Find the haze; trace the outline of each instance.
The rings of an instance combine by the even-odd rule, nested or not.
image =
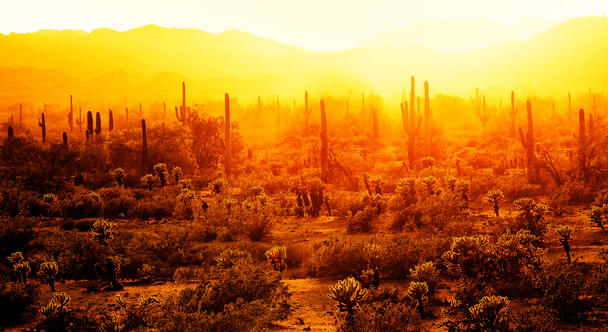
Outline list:
[[[32,32],[42,29],[73,29],[89,31],[98,28],[110,28],[122,31],[153,23],[164,27],[194,28],[215,32],[235,29],[252,33],[266,38],[317,51],[335,51],[351,48],[389,32],[404,29],[423,22],[476,20],[483,19],[510,26],[529,18],[539,19],[546,24],[523,25],[525,29],[516,35],[528,37],[545,27],[547,22],[557,23],[571,17],[594,15],[601,15],[607,11],[608,3],[601,1],[552,0],[530,1],[519,0],[511,1],[466,0],[394,1],[389,0],[371,1],[327,1],[315,0],[303,2],[268,0],[257,1],[239,0],[218,1],[196,0],[154,1],[137,0],[79,1],[72,0],[48,1],[30,1],[6,2],[0,12],[0,33]],[[475,45],[476,38],[463,44],[463,52],[487,45],[483,40]]]

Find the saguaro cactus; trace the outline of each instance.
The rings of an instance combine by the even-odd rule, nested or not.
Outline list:
[[[431,129],[432,131],[430,103],[429,90],[429,84],[427,80],[424,83],[424,151],[426,156],[430,156],[432,147],[432,134]]]
[[[62,141],[64,146],[67,147],[68,145],[68,137],[66,132],[64,131],[62,135]]]
[[[109,118],[108,116],[109,120],[109,128],[108,126],[110,133],[113,130],[114,126],[113,113],[111,109],[109,111]]]
[[[321,144],[320,156],[321,164],[321,176],[324,182],[328,182],[327,181],[329,175],[328,164],[328,157],[329,153],[328,146],[327,121],[324,100],[320,101],[321,125],[321,134],[320,132]]]
[[[226,176],[229,176],[231,172],[231,136],[230,113],[230,101],[229,94],[225,92],[225,154],[224,159]]]
[[[83,121],[82,116],[82,110],[80,106],[79,109],[79,116],[76,122],[79,127],[79,131],[81,134],[82,130]]]
[[[373,139],[376,140],[379,138],[379,134],[378,111],[376,108],[372,108],[372,131]]]
[[[511,136],[515,138],[516,136],[516,116],[518,112],[519,111],[515,108],[515,104],[514,91],[511,91],[511,98],[510,96],[511,101],[511,105],[509,114],[510,116],[510,132]]]
[[[304,115],[305,125],[304,132],[306,137],[310,136],[309,135],[309,123],[311,110],[309,107],[309,99],[308,92],[306,89],[305,94],[305,98]]]
[[[46,128],[45,115],[46,114],[42,113],[38,123],[41,128],[42,136],[42,142],[45,142],[46,140]]]
[[[522,127],[519,127],[520,138],[522,146],[526,151],[526,156],[527,162],[526,166],[527,178],[529,183],[534,183],[537,178],[537,171],[535,165],[535,156],[533,119],[532,115],[531,104],[528,99],[526,102],[528,129],[527,135],[524,131]]]
[[[175,112],[176,118],[183,124],[187,121],[187,117],[186,96],[185,83],[186,82],[182,81],[182,103],[179,110],[179,114],[176,106]]]
[[[95,134],[97,135],[101,134],[102,129],[101,128],[101,116],[99,112],[96,112],[96,117]]]
[[[128,107],[125,107],[125,120],[127,128],[129,127],[129,112]]]
[[[93,133],[93,116],[91,111],[88,111],[87,114],[87,129],[90,135],[91,134]]]
[[[145,118],[141,120],[142,141],[142,171],[144,174],[147,170],[148,166],[148,153],[147,138],[146,123]]]
[[[70,111],[68,115],[68,120],[69,128],[70,132],[73,132],[73,102],[72,95],[70,95]]]
[[[9,125],[8,128],[7,136],[9,139],[14,138],[14,132],[13,127]]]
[[[490,118],[490,113],[487,111],[486,104],[485,96],[482,97],[482,102],[480,106],[480,98],[479,91],[480,90],[476,89],[475,110],[475,112],[478,118],[482,124],[482,131],[485,136],[486,126],[486,125]]]
[[[417,116],[415,108],[415,79],[413,75],[411,78],[410,102],[409,113],[408,110],[408,105],[406,99],[406,93],[404,88],[402,96],[401,108],[402,116],[402,120],[404,129],[408,137],[408,157],[409,165],[410,169],[414,169],[416,160],[416,156],[415,145],[416,137],[419,133],[421,119],[418,115],[418,122],[416,125],[416,120]]]
[[[22,104],[19,104],[19,126],[22,127]]]

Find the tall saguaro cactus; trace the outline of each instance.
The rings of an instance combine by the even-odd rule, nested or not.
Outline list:
[[[68,137],[66,132],[64,131],[62,134],[62,141],[64,146],[67,147],[68,147]]]
[[[415,105],[415,80],[414,76],[411,76],[411,85],[409,107],[409,113],[408,110],[408,105],[405,97],[406,93],[404,88],[402,96],[401,108],[403,125],[405,131],[408,137],[408,160],[410,169],[414,169],[416,160],[416,138],[419,134],[421,118],[416,112]],[[416,118],[418,118],[418,123],[416,123]]]
[[[431,114],[430,103],[429,88],[429,84],[427,80],[424,83],[424,152],[426,156],[430,156],[432,147],[432,133]]]
[[[142,173],[144,173],[145,174],[148,168],[148,155],[147,136],[146,123],[145,119],[141,120],[142,141]]]
[[[42,138],[42,142],[46,142],[46,128],[45,113],[42,113],[38,123],[41,128]]]
[[[529,183],[535,183],[537,178],[537,170],[535,164],[535,157],[533,117],[532,114],[531,104],[528,99],[526,102],[528,129],[527,133],[524,133],[524,129],[521,127],[519,127],[520,138],[522,146],[526,151],[526,156],[527,162],[526,166],[527,178]]]
[[[182,81],[182,103],[179,109],[179,114],[176,106],[175,113],[176,117],[183,125],[187,121],[187,117],[186,96],[185,83],[186,82]]]
[[[475,112],[478,118],[482,124],[482,132],[485,136],[486,129],[486,125],[490,118],[490,114],[487,110],[485,96],[482,97],[482,102],[480,106],[480,100],[479,89],[476,89],[475,108]]]
[[[321,134],[320,132],[321,144],[320,156],[321,164],[321,176],[324,182],[328,182],[327,181],[329,175],[328,164],[329,156],[328,143],[327,124],[327,120],[324,100],[321,100],[320,103],[321,127]]]
[[[95,133],[96,135],[100,135],[102,130],[101,123],[101,116],[99,112],[96,112],[96,116]]]
[[[514,91],[511,91],[511,97],[510,95],[511,102],[510,111],[509,116],[510,114],[510,132],[511,136],[515,138],[516,136],[516,116],[518,112],[518,111],[515,107],[515,102]]]
[[[225,92],[225,148],[224,157],[225,171],[227,177],[231,174],[231,144],[231,135],[230,112],[230,101],[229,94]]]
[[[114,125],[113,113],[111,109],[110,109],[108,114],[109,124],[108,129],[110,132],[113,131]]]
[[[83,124],[82,113],[82,109],[83,108],[79,107],[79,116],[76,122],[79,127],[79,133],[83,132],[82,131],[82,126],[84,123]]]
[[[93,120],[93,116],[91,111],[88,111],[87,114],[87,129],[90,135],[91,134],[93,133],[93,126],[94,128]]]
[[[22,104],[19,104],[19,126],[22,127]]]
[[[72,95],[70,95],[70,111],[68,115],[68,120],[69,128],[70,132],[73,132],[73,102]]]
[[[586,173],[586,150],[587,142],[585,126],[585,114],[584,109],[581,108],[579,111],[579,137],[578,135],[579,155],[578,157],[579,161],[579,170],[581,177],[584,177]]]
[[[304,133],[307,138],[309,135],[309,126],[311,109],[309,107],[309,97],[307,89],[305,92],[304,100],[305,98],[304,114],[304,118],[305,124]]]

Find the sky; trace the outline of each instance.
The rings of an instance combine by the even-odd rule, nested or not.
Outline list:
[[[601,0],[394,0],[359,1],[355,0],[310,0],[306,1],[274,0],[102,0],[0,0],[0,33],[23,32],[32,32],[43,29],[75,29],[89,31],[98,28],[109,28],[122,31],[150,24],[181,28],[195,28],[211,32],[221,32],[227,30],[242,30],[263,37],[317,51],[338,51],[354,47],[360,43],[387,32],[403,29],[416,23],[452,20],[487,19],[509,25],[528,18],[544,18],[557,23],[572,17],[595,15],[602,15],[608,11],[608,1]]]

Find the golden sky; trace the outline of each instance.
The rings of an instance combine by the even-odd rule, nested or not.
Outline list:
[[[96,28],[105,27],[120,30],[126,30],[148,24],[155,24],[167,27],[194,28],[215,32],[237,29],[275,40],[318,51],[346,50],[386,32],[403,29],[416,23],[449,20],[487,19],[509,25],[528,18],[544,18],[557,23],[572,17],[603,14],[608,11],[608,0],[460,0],[382,0],[368,1],[346,0],[310,0],[306,1],[274,0],[57,0],[0,0],[0,33],[30,32],[42,29],[76,29],[89,31]]]

